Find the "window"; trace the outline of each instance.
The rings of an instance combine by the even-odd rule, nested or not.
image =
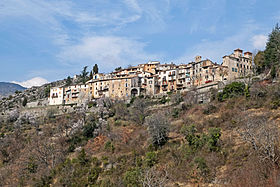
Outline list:
[[[237,67],[239,67],[239,64],[237,62]]]
[[[232,72],[236,71],[234,70],[236,69],[232,68]]]
[[[128,84],[126,82],[125,87],[128,87]]]
[[[237,72],[237,68],[235,68],[235,72]]]

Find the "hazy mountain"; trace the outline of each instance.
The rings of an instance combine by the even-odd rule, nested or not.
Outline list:
[[[19,91],[21,91],[27,89],[17,84],[13,83],[4,82],[0,82],[0,97],[7,96],[14,93],[14,92],[18,90]]]

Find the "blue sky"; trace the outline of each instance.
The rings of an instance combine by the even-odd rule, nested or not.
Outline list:
[[[216,62],[221,63],[223,56],[231,53],[236,48],[252,51],[264,48],[267,36],[275,25],[280,19],[280,1],[271,0],[174,0],[62,0],[0,0],[0,81],[11,81],[24,82],[35,77],[39,77],[51,81],[79,74],[83,66],[87,65],[91,68],[96,62],[102,72],[109,72],[118,66],[124,67],[153,60],[162,62],[189,63],[197,54]]]

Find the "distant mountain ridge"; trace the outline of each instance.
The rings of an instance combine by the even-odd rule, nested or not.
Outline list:
[[[26,88],[21,86],[21,85],[13,83],[5,82],[0,82],[0,98],[3,97],[9,96],[10,95],[14,93],[18,90],[18,91],[22,91],[26,89]]]

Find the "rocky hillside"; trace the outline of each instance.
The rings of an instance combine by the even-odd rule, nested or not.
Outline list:
[[[36,102],[36,105],[41,106],[39,105],[43,106],[45,102],[45,104],[47,104],[47,100],[49,96],[50,88],[52,87],[64,85],[66,82],[66,80],[61,80],[43,85],[39,87],[34,87],[15,92],[14,92],[10,95],[9,96],[0,98],[0,112],[7,112],[14,109],[23,107],[23,103],[24,99],[26,99],[28,104],[29,103]]]
[[[22,91],[26,89],[26,88],[23,87],[17,84],[5,82],[0,82],[0,98],[3,97],[5,97],[15,93],[15,91]]]
[[[279,173],[280,151],[279,147],[280,95],[279,83],[254,82],[249,88],[242,83],[236,82],[226,86],[222,92],[212,91],[212,101],[207,104],[199,104],[197,99],[193,92],[181,94],[175,93],[156,98],[140,97],[132,99],[129,103],[107,99],[101,99],[88,104],[88,108],[74,108],[70,110],[65,107],[48,106],[37,109],[20,108],[11,110],[0,116],[0,186],[100,186],[105,187],[134,186],[138,187],[155,186],[245,186],[277,186]],[[45,110],[40,112],[35,110]]]

